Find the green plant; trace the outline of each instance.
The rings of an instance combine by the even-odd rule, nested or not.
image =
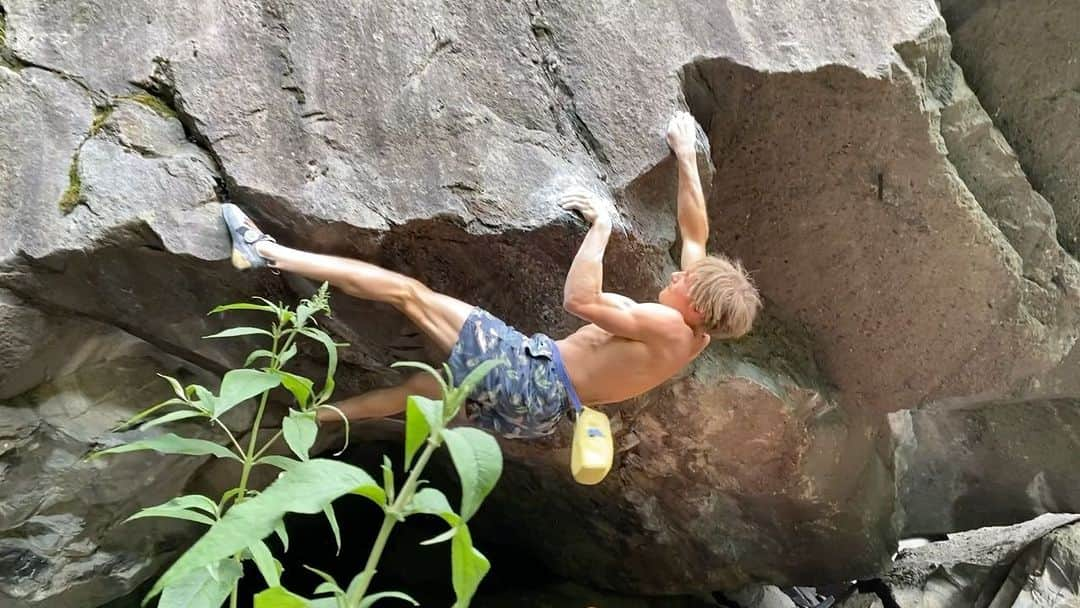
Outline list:
[[[177,113],[165,102],[159,98],[147,93],[139,93],[126,96],[121,96],[120,99],[127,99],[143,105],[151,109],[164,118],[178,118]]]
[[[330,408],[345,417],[328,402],[334,387],[338,345],[314,324],[316,314],[330,312],[325,284],[315,296],[301,302],[296,311],[268,302],[230,304],[213,309],[212,313],[234,310],[262,311],[276,316],[270,331],[254,327],[233,327],[207,338],[262,336],[271,341],[271,348],[254,350],[248,357],[243,368],[226,372],[217,395],[200,385],[181,386],[178,380],[165,376],[176,396],[139,413],[124,424],[144,430],[178,420],[202,418],[222,429],[232,448],[210,441],[165,434],[103,450],[98,455],[144,450],[234,459],[241,463],[239,483],[216,501],[202,495],[186,495],[138,512],[130,518],[168,517],[198,522],[209,528],[156,582],[146,600],[160,594],[159,607],[217,608],[227,599],[236,607],[243,560],[252,560],[269,588],[255,596],[256,608],[367,608],[382,598],[412,599],[398,591],[369,594],[370,583],[392,528],[411,514],[427,514],[443,518],[451,528],[425,543],[451,542],[452,580],[459,608],[466,608],[490,565],[473,545],[467,524],[502,473],[502,454],[494,437],[473,428],[447,428],[476,384],[500,361],[485,362],[456,387],[448,368],[446,382],[433,368],[411,361],[396,365],[423,368],[440,380],[443,400],[409,397],[406,412],[405,466],[410,475],[398,489],[388,459],[384,459],[381,486],[361,468],[337,461],[309,457],[317,433],[316,410]],[[289,539],[282,520],[287,513],[325,514],[340,547],[340,537],[332,502],[349,492],[366,497],[384,509],[384,520],[362,571],[343,589],[332,577],[310,568],[325,580],[315,591],[316,599],[307,599],[281,586],[282,567],[263,540],[275,532],[287,550]],[[420,488],[420,475],[435,451],[445,443],[462,482],[462,499],[459,515],[440,491],[430,487]],[[297,353],[296,340],[302,336],[323,344],[328,356],[327,373],[321,389],[317,391],[312,380],[283,369]],[[271,391],[285,389],[295,403],[278,432],[259,448],[258,433]],[[246,450],[220,419],[221,415],[253,397],[259,400]],[[274,466],[283,472],[261,493],[248,488],[249,473],[255,466]],[[270,447],[283,436],[296,458],[267,454]]]
[[[58,205],[64,215],[70,214],[81,201],[81,182],[78,165],[78,152],[76,152],[69,167],[69,184],[62,195]]]

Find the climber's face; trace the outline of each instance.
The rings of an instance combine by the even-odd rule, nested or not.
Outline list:
[[[677,271],[672,274],[670,282],[660,293],[658,299],[660,303],[675,309],[679,311],[688,325],[696,325],[701,323],[701,316],[693,306],[690,296],[691,277],[685,271]]]

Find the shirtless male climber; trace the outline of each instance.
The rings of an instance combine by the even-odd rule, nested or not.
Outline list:
[[[567,274],[564,290],[564,309],[589,323],[558,342],[540,333],[529,338],[480,308],[434,291],[416,280],[366,262],[306,252],[282,246],[266,235],[237,207],[227,203],[222,210],[233,241],[233,264],[241,269],[269,266],[319,281],[325,281],[354,297],[388,303],[403,313],[445,353],[454,378],[463,378],[484,360],[503,357],[509,364],[496,367],[471,394],[464,408],[468,423],[508,437],[527,438],[552,434],[558,421],[574,404],[597,405],[619,402],[646,392],[673,376],[702,352],[712,337],[735,338],[749,331],[762,301],[740,263],[706,255],[708,219],[696,161],[696,123],[689,114],[680,112],[670,121],[666,138],[678,161],[678,221],[682,238],[681,266],[658,296],[658,303],[639,303],[602,289],[603,258],[613,224],[606,206],[588,193],[570,193],[561,199],[563,209],[577,211],[592,224]],[[417,372],[397,386],[370,391],[334,404],[350,419],[385,417],[403,412],[409,395],[441,398],[438,381],[425,372]],[[336,413],[324,410],[324,420],[336,419]]]

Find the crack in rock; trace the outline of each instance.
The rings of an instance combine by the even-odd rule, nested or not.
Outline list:
[[[534,47],[541,58],[541,71],[555,95],[555,105],[552,109],[555,116],[557,126],[562,130],[563,120],[568,122],[580,145],[605,167],[610,166],[610,161],[601,144],[578,111],[574,98],[573,90],[563,74],[560,58],[552,27],[543,14],[540,0],[532,0],[525,3],[525,9],[529,18]]]

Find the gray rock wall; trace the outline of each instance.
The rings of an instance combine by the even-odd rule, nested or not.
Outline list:
[[[1014,521],[1045,510],[1078,510],[1075,467],[1050,446],[1072,446],[1070,419],[1076,411],[1078,277],[1072,233],[1079,191],[1067,175],[1075,145],[1068,47],[1051,37],[1011,35],[1004,24],[1035,32],[1043,18],[1063,37],[1080,12],[1060,3],[1003,13],[986,3],[911,1],[889,3],[722,0],[660,3],[444,2],[363,3],[262,0],[79,3],[0,0],[0,397],[5,400],[0,425],[22,448],[0,450],[0,470],[29,497],[45,491],[54,472],[29,446],[60,444],[72,462],[96,445],[117,441],[110,425],[151,398],[153,373],[171,365],[214,375],[238,363],[243,348],[200,340],[233,320],[204,315],[214,305],[260,294],[291,301],[313,288],[301,280],[231,270],[218,205],[236,201],[286,244],[375,261],[490,309],[526,331],[568,332],[579,323],[561,310],[561,285],[584,228],[553,204],[563,187],[583,185],[616,200],[620,227],[607,254],[606,288],[637,298],[652,298],[673,268],[675,172],[662,133],[672,112],[689,108],[710,136],[707,182],[714,248],[739,256],[750,269],[767,301],[765,318],[747,339],[719,345],[674,381],[645,397],[612,409],[621,453],[610,479],[596,489],[574,486],[566,473],[568,437],[504,444],[509,463],[478,533],[512,537],[558,573],[598,587],[636,593],[683,593],[741,586],[749,582],[816,584],[875,575],[885,567],[899,534]],[[80,498],[0,520],[0,593],[26,606],[89,604],[121,595],[154,574],[164,556],[153,543],[183,544],[167,530],[135,538],[118,522],[146,498],[220,483],[221,469],[190,467],[160,479],[123,466],[166,467],[169,460],[117,465],[112,479],[146,479],[113,495],[103,517]],[[412,328],[392,310],[335,294],[333,332],[352,345],[342,353],[341,395],[390,383],[393,360],[431,356]],[[72,436],[61,413],[47,425],[34,395],[66,385],[53,399],[60,413],[86,402],[95,424]],[[104,397],[76,378],[123,369],[133,390]],[[127,369],[101,352],[102,336],[136,343],[148,356]],[[49,544],[34,544],[35,516],[84,523],[50,524]],[[101,570],[120,554],[127,570],[112,579]]]

